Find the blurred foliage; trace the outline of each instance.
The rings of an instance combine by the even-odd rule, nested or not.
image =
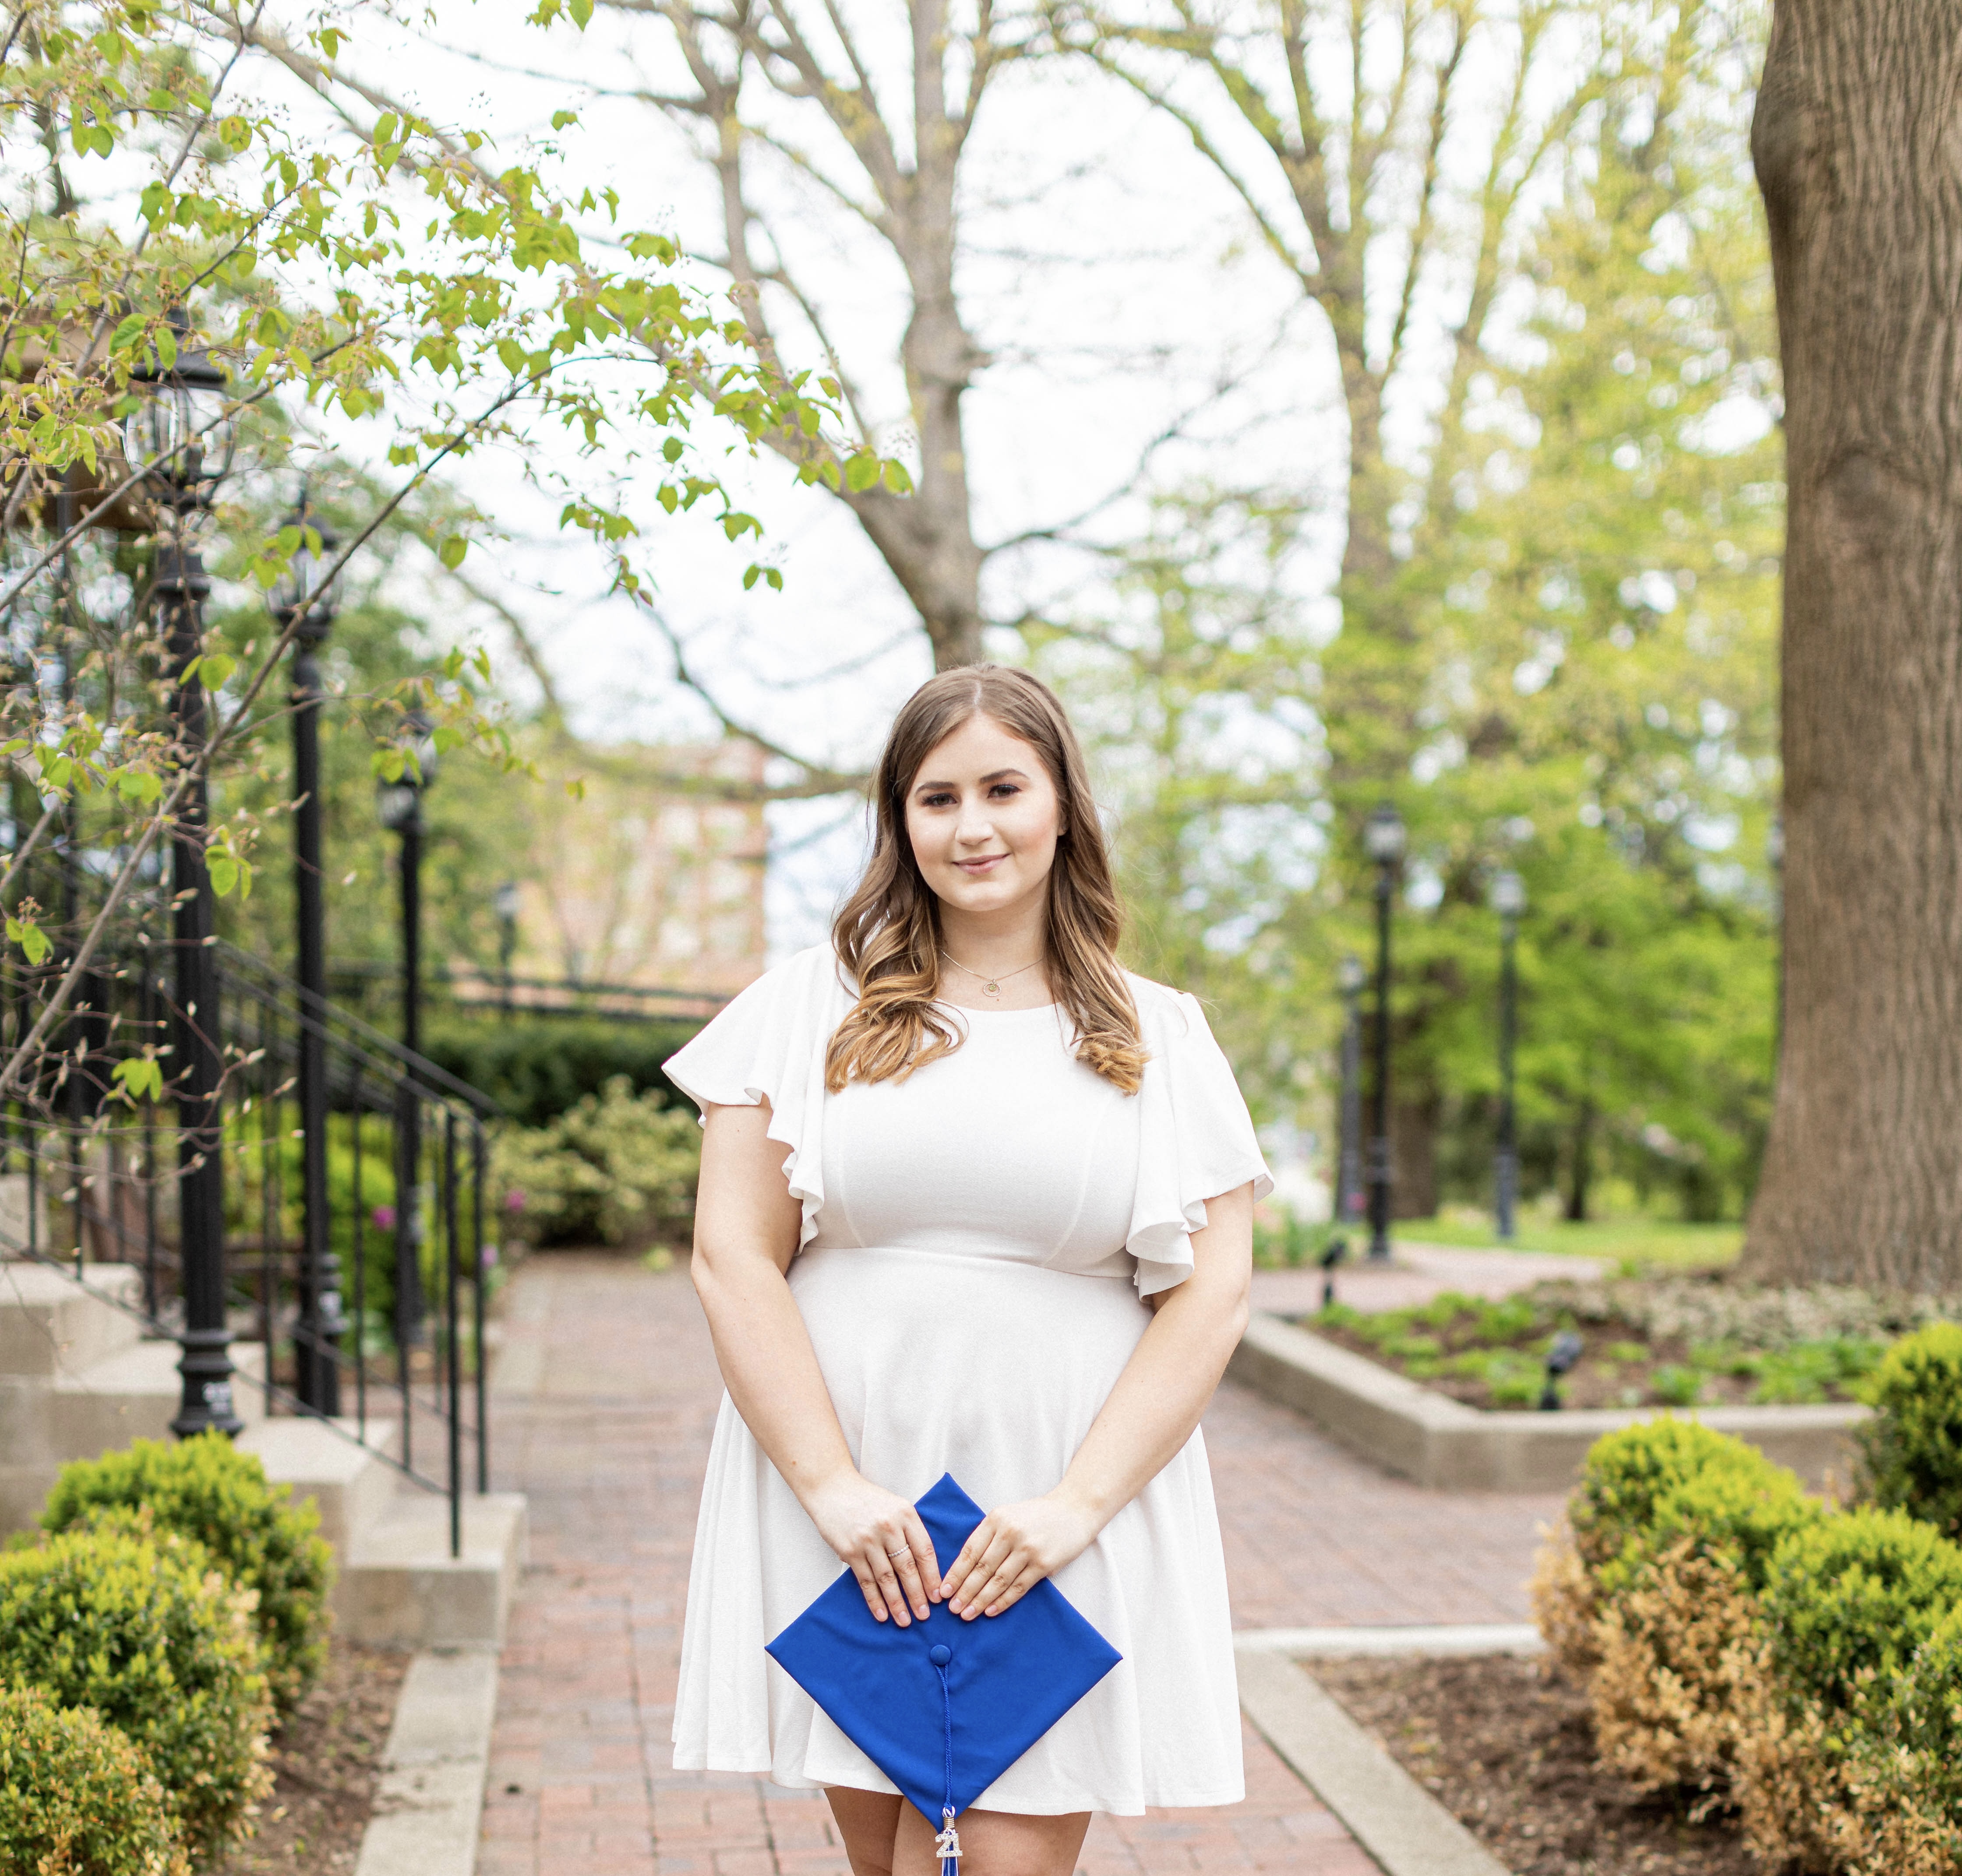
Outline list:
[[[674,1095],[661,1067],[701,1026],[693,1018],[642,1021],[527,1016],[475,1016],[448,1012],[430,1021],[423,1047],[431,1060],[497,1101],[508,1117],[526,1127],[542,1127],[589,1095],[596,1096],[615,1079],[623,1079],[632,1091]]]
[[[1402,531],[1398,691],[1415,700],[1395,721],[1321,723],[1322,670],[1342,643],[1296,571],[1315,516],[1273,495],[1200,488],[1160,501],[1141,540],[1113,552],[1110,601],[1029,633],[1037,663],[1077,710],[1115,813],[1137,967],[1205,998],[1258,1114],[1334,1133],[1331,1095],[1341,954],[1373,960],[1372,874],[1360,849],[1361,820],[1387,792],[1410,828],[1395,933],[1395,1088],[1434,1139],[1438,1198],[1487,1197],[1497,1114],[1499,922],[1486,901],[1496,871],[1517,871],[1529,895],[1519,934],[1519,1127],[1525,1193],[1557,1189],[1568,1216],[1587,1218],[1610,1179],[1637,1204],[1702,1222],[1739,1216],[1754,1181],[1768,1116],[1774,1047],[1776,900],[1766,842],[1777,792],[1775,643],[1783,503],[1772,285],[1747,149],[1752,43],[1714,14],[1691,7],[1663,53],[1604,85],[1547,213],[1522,236],[1516,293],[1495,307],[1456,442],[1449,526]],[[1336,732],[1382,740],[1372,781],[1344,780],[1328,754]]]

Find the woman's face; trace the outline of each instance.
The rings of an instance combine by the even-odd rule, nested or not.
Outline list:
[[[1058,792],[1037,750],[985,714],[975,714],[943,740],[924,759],[906,797],[906,827],[917,864],[930,887],[946,906],[974,916],[1011,911],[1045,893],[1062,828]]]

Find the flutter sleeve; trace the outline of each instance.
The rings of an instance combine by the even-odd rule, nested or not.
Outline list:
[[[854,1000],[829,945],[798,953],[751,983],[663,1066],[669,1082],[699,1106],[769,1104],[768,1137],[787,1149],[782,1168],[790,1190],[802,1206],[799,1250],[813,1239],[823,1202],[822,1151],[825,1056],[830,1037]]]
[[[1195,998],[1139,980],[1134,981],[1143,1040],[1150,1056],[1139,1098],[1141,1103],[1139,1171],[1126,1248],[1136,1260],[1139,1293],[1147,1296],[1181,1283],[1194,1267],[1190,1235],[1208,1222],[1205,1201],[1252,1182],[1257,1201],[1273,1189],[1245,1100]]]

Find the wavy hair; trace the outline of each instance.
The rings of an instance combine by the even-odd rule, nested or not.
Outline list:
[[[915,1069],[959,1047],[961,1035],[935,1002],[939,993],[941,951],[938,900],[920,871],[906,827],[905,797],[931,750],[974,716],[984,714],[1037,750],[1058,794],[1061,829],[1049,882],[1046,938],[1049,983],[1076,1032],[1075,1057],[1127,1095],[1139,1091],[1146,1060],[1135,1002],[1114,954],[1123,919],[1080,746],[1059,701],[1038,679],[1014,668],[982,663],[940,673],[921,686],[899,711],[880,759],[874,783],[875,842],[864,875],[833,922],[836,953],[859,988],[858,1002],[831,1037],[826,1059],[826,1088],[839,1092],[851,1081],[903,1080]]]

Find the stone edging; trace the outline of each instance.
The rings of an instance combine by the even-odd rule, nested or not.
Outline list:
[[[1331,1433],[1388,1470],[1433,1488],[1560,1491],[1572,1483],[1591,1444],[1603,1434],[1673,1411],[1750,1441],[1817,1488],[1851,1476],[1855,1456],[1849,1435],[1870,1411],[1855,1404],[1787,1406],[1737,1406],[1689,1409],[1577,1409],[1547,1414],[1489,1411],[1467,1406],[1270,1314],[1253,1315],[1228,1372],[1257,1391],[1306,1414]]]
[[[1277,1654],[1293,1658],[1375,1657],[1435,1658],[1504,1654],[1533,1657],[1546,1652],[1545,1641],[1532,1624],[1378,1625],[1242,1630],[1234,1632],[1233,1641],[1236,1654]]]
[[[421,1651],[413,1657],[402,1685],[385,1751],[374,1812],[363,1839],[354,1876],[474,1876],[497,1693],[499,1657],[485,1650]]]
[[[1388,1876],[1510,1876],[1474,1836],[1420,1785],[1302,1668],[1280,1653],[1242,1650],[1237,1658],[1241,1704],[1248,1718],[1294,1772],[1318,1795]]]

